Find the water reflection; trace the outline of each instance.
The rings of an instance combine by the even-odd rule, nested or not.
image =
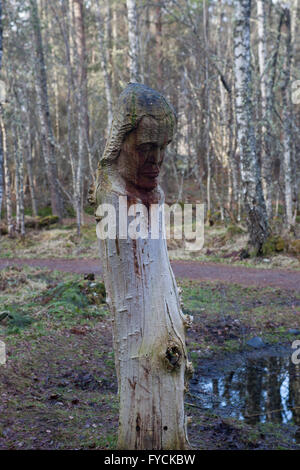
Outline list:
[[[292,363],[289,357],[270,357],[248,358],[243,365],[228,369],[228,361],[222,372],[211,369],[205,378],[201,372],[199,378],[192,388],[199,398],[201,405],[206,409],[212,409],[215,413],[225,416],[230,416],[241,419],[252,425],[261,422],[292,423],[300,427],[300,366]]]

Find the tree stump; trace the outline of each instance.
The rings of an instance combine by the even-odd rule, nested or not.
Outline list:
[[[120,405],[118,443],[118,449],[189,449],[184,408],[184,393],[193,368],[188,361],[185,340],[185,328],[189,326],[190,318],[182,314],[179,293],[169,260],[164,232],[164,222],[162,217],[155,236],[150,215],[153,205],[160,209],[163,215],[164,194],[157,182],[166,147],[172,139],[176,121],[175,111],[158,92],[139,84],[129,84],[119,97],[109,139],[98,167],[97,181],[92,198],[97,207],[96,211],[97,231],[100,241],[100,250],[108,302],[113,318],[113,339]],[[138,219],[140,226],[140,235],[135,237]],[[126,211],[129,215],[126,222]],[[103,230],[109,225],[108,231]]]

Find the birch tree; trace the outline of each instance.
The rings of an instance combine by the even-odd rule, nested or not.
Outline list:
[[[84,7],[83,0],[73,0],[74,30],[75,41],[76,73],[76,94],[77,114],[78,118],[77,122],[78,126],[78,154],[74,185],[74,194],[77,225],[77,232],[80,236],[80,229],[82,221],[82,209],[83,171],[84,167],[86,143],[88,139],[89,130],[87,106],[87,81],[86,58],[85,33],[84,18]]]
[[[284,8],[284,20],[283,27],[285,34],[285,57],[283,70],[282,91],[282,105],[283,146],[284,166],[283,164],[284,172],[284,190],[286,214],[287,231],[289,230],[293,224],[292,199],[292,170],[291,147],[291,140],[292,136],[291,125],[291,89],[290,84],[291,62],[292,47],[291,40],[291,17],[289,8]]]
[[[140,74],[139,44],[138,26],[137,7],[136,0],[126,0],[127,7],[128,21],[128,30],[129,52],[129,58],[130,82],[136,82],[138,83],[142,81],[142,78]]]
[[[96,13],[98,33],[99,43],[99,48],[101,64],[102,69],[105,83],[105,90],[107,109],[107,136],[109,133],[110,127],[111,125],[113,112],[112,103],[112,90],[111,81],[109,73],[108,66],[107,56],[105,52],[105,48],[106,44],[105,43],[104,26],[103,19],[101,13],[100,7],[99,0],[96,0]]]
[[[234,37],[234,59],[235,81],[236,103],[237,137],[241,156],[241,174],[244,202],[246,213],[250,245],[257,253],[261,252],[262,247],[268,235],[268,223],[264,197],[262,192],[261,175],[260,168],[257,156],[256,143],[252,111],[252,85],[251,62],[250,26],[251,4],[251,0],[234,0],[235,14]]]
[[[58,181],[58,172],[55,151],[54,137],[50,115],[48,92],[47,77],[44,55],[43,42],[41,33],[40,20],[38,10],[37,0],[30,0],[30,9],[31,21],[33,33],[35,49],[35,61],[36,66],[35,75],[35,84],[37,96],[37,104],[41,130],[43,154],[45,161],[46,170],[51,194],[51,205],[53,214],[62,217],[63,207],[63,203],[60,189]]]
[[[3,153],[2,140],[0,140],[0,221],[1,219],[2,202],[3,196]],[[2,68],[2,1],[0,0],[0,72]],[[2,120],[2,104],[0,101],[0,116]],[[4,83],[0,83],[1,86]]]
[[[262,122],[261,129],[261,137],[262,141],[261,154],[262,180],[268,218],[272,218],[272,161],[271,154],[268,150],[267,139],[267,92],[268,77],[267,64],[266,37],[266,25],[265,4],[263,0],[256,0],[257,10],[257,19],[258,41],[258,57],[260,77],[261,113],[261,118]]]
[[[13,234],[13,227],[12,211],[11,188],[11,183],[9,169],[8,165],[7,144],[7,135],[3,119],[2,113],[0,113],[0,123],[2,140],[3,158],[4,177],[5,181],[5,190],[6,212],[7,225],[8,235],[11,237]]]

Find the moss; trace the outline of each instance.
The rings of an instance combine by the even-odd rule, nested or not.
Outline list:
[[[227,231],[226,236],[230,238],[235,236],[238,235],[244,234],[244,231],[240,226],[236,225],[229,225],[227,229]]]
[[[285,246],[285,242],[280,236],[276,242],[275,247],[277,252],[280,252],[284,250]]]
[[[290,242],[289,245],[288,249],[289,253],[299,256],[300,254],[300,239],[297,239]]]
[[[273,236],[270,236],[266,241],[263,246],[262,250],[262,254],[265,256],[267,255],[271,255],[272,253],[281,252],[286,248],[286,244],[285,240],[281,237],[277,235]]]
[[[1,223],[0,226],[0,235],[6,235],[8,234],[8,230],[6,225],[3,223]]]
[[[48,227],[58,222],[59,221],[59,217],[55,215],[50,215],[43,217],[39,219],[38,219],[37,223],[39,228]]]

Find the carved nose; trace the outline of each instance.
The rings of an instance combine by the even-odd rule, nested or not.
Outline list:
[[[156,164],[157,166],[160,161],[160,149],[158,148],[154,150],[151,156],[151,163],[155,164],[155,166]]]

